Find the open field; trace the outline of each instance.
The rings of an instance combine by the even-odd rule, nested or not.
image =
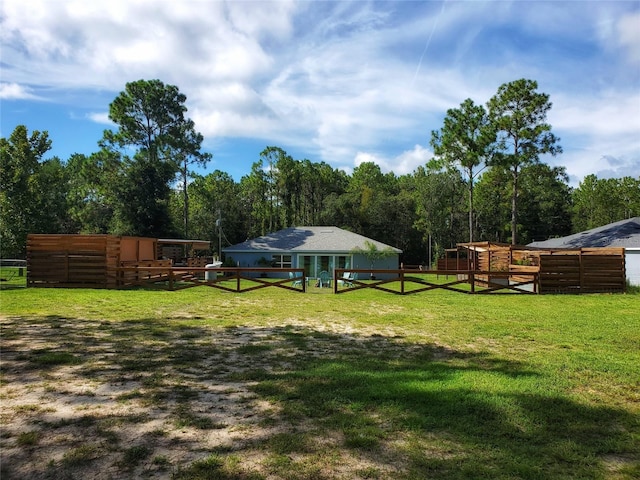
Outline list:
[[[48,479],[98,478],[249,479],[627,479],[640,478],[640,295],[524,296],[520,295],[470,296],[440,291],[405,297],[365,290],[337,296],[316,290],[304,295],[271,288],[238,295],[201,287],[177,292],[130,290],[3,289],[0,293],[1,356],[0,413],[1,478]]]

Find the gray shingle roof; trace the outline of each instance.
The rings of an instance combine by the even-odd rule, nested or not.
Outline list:
[[[380,250],[390,248],[396,253],[402,253],[401,250],[358,234],[344,230],[334,226],[302,226],[288,228],[234,245],[223,249],[224,252],[278,251],[307,252],[349,252],[354,249],[358,248],[365,249],[365,241],[372,242]]]
[[[640,217],[634,217],[575,234],[569,236],[530,243],[530,247],[549,248],[613,247],[636,248],[640,248]]]

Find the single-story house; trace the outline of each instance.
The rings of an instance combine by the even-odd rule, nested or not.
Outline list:
[[[323,270],[332,275],[335,268],[353,268],[398,269],[401,250],[358,234],[333,226],[301,226],[288,228],[221,249],[227,259],[231,257],[237,266],[248,267],[304,268],[306,277],[317,277]],[[372,265],[371,258],[364,254],[364,250],[372,249],[373,245],[376,251],[385,253],[381,258],[376,258]]]
[[[532,247],[557,249],[566,248],[622,247],[625,251],[625,264],[626,278],[630,285],[640,286],[640,216],[616,222],[568,236],[533,242],[528,245]]]

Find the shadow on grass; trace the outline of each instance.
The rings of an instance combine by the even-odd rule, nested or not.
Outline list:
[[[638,421],[631,413],[615,408],[580,404],[555,386],[556,380],[531,369],[528,365],[477,352],[457,351],[440,346],[375,335],[335,333],[294,326],[258,328],[244,326],[221,328],[209,324],[155,319],[121,322],[94,322],[52,316],[39,319],[10,319],[2,323],[3,395],[13,401],[13,407],[3,407],[2,444],[2,478],[77,478],[95,471],[118,477],[149,475],[170,478],[290,478],[387,478],[410,479],[439,478],[604,478],[613,468],[621,478],[638,474]],[[34,437],[28,445],[18,439]],[[74,408],[65,415],[62,406]]]

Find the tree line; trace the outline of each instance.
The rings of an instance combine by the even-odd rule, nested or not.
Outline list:
[[[8,138],[0,138],[0,258],[25,257],[27,233],[84,233],[204,239],[212,241],[213,254],[221,237],[224,246],[291,226],[335,225],[403,249],[404,264],[428,264],[456,243],[477,240],[520,243],[573,233],[640,214],[640,178],[601,179],[589,174],[575,190],[569,186],[565,167],[552,167],[540,161],[541,155],[561,153],[561,147],[545,117],[551,106],[548,95],[538,92],[536,82],[523,79],[503,85],[485,107],[469,99],[447,112],[441,129],[430,133],[435,157],[408,175],[384,174],[376,163],[361,163],[350,175],[325,163],[293,158],[278,146],[267,146],[259,155],[248,174],[237,181],[220,169],[202,176],[193,172],[196,166],[205,167],[212,155],[200,152],[203,138],[186,114],[185,96],[174,86],[155,80],[130,82],[109,106],[109,117],[118,129],[105,131],[94,154],[72,154],[68,159],[44,158],[52,144],[47,131],[29,131],[25,125],[17,126]]]

